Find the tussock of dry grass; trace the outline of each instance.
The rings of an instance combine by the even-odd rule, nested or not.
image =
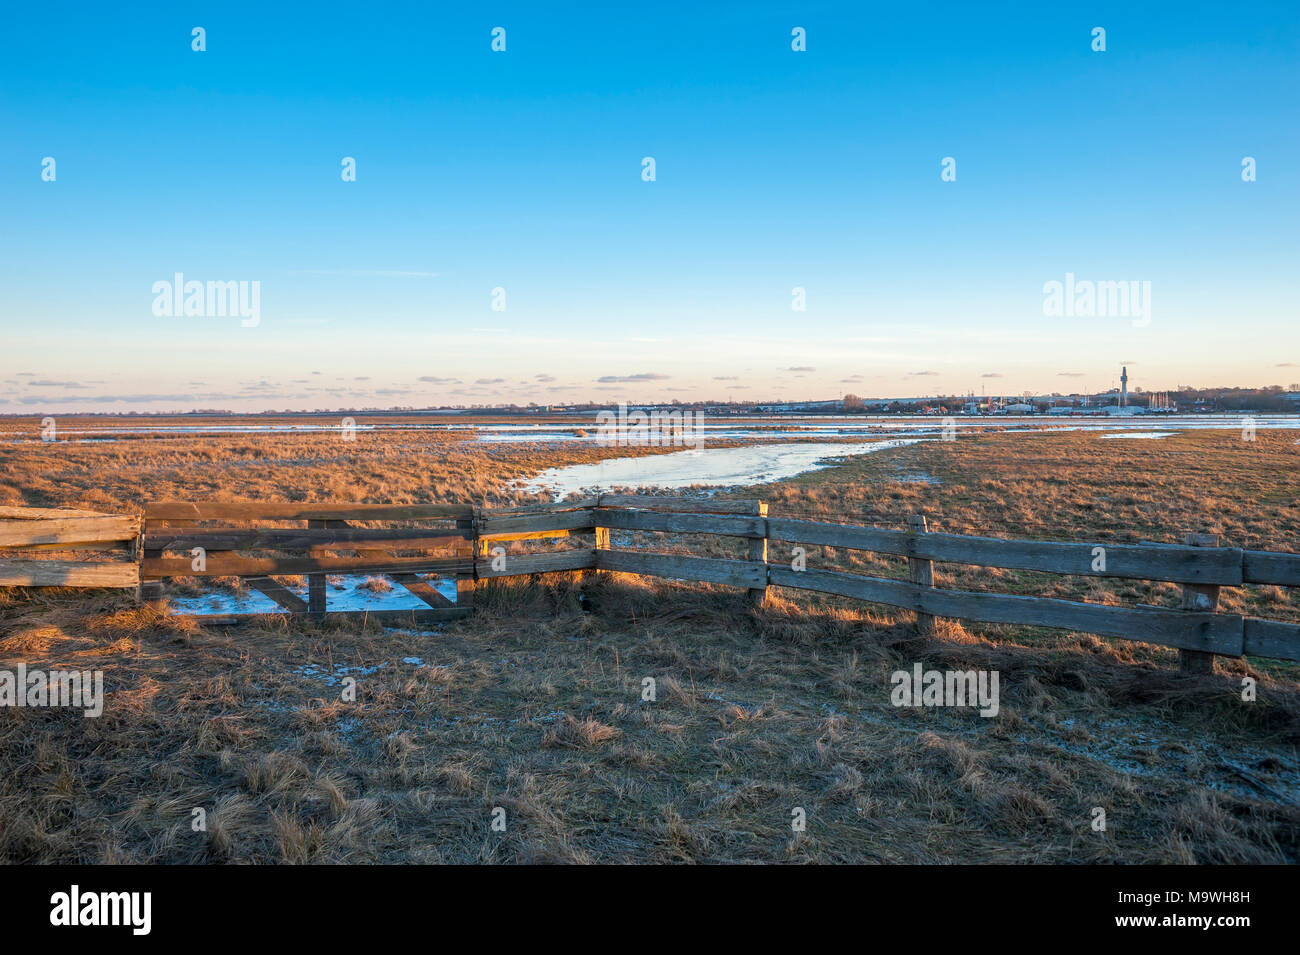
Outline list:
[[[575,748],[593,747],[619,736],[619,731],[590,717],[579,720],[570,715],[545,734],[544,741],[545,745],[562,748]]]

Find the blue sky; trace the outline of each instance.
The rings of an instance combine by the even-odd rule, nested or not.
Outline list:
[[[55,4],[9,11],[0,49],[0,411],[243,409],[706,397],[750,399],[1103,389],[1128,362],[1132,382],[1152,390],[1183,384],[1287,384],[1300,380],[1300,75],[1300,11],[1292,4],[934,4],[905,9],[855,4],[620,5],[594,14],[588,4],[502,4],[474,10],[423,3],[372,10],[362,5],[181,4],[93,9]],[[180,271],[188,280],[260,282],[259,324],[218,316],[155,316],[152,286]],[[1043,285],[1072,273],[1082,280],[1151,282],[1150,319],[1043,315]],[[356,182],[341,181],[342,157],[356,158]],[[806,29],[807,51],[791,50],[791,28]],[[956,181],[940,181],[942,158],[956,159]],[[1244,156],[1256,159],[1257,181],[1241,181]],[[506,28],[506,52],[490,50],[495,26]],[[206,52],[190,49],[194,26],[206,29]],[[806,312],[791,309],[793,287],[806,289]],[[1106,28],[1106,52],[1091,50],[1095,26]],[[642,181],[644,156],[656,159],[656,181]],[[42,181],[43,158],[55,158],[56,180]],[[492,310],[492,289],[505,288],[505,311]]]

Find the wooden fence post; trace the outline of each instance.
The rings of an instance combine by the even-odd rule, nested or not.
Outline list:
[[[310,573],[307,575],[308,581],[308,613],[324,615],[327,610],[327,586],[326,573]],[[307,521],[308,528],[326,528],[330,527],[330,521],[311,519]]]
[[[1184,583],[1182,591],[1182,610],[1198,612],[1213,612],[1217,607],[1220,589],[1219,585],[1201,585]],[[1196,650],[1179,649],[1179,668],[1181,672],[1192,674],[1213,674],[1215,654]],[[1220,540],[1217,535],[1209,533],[1190,533],[1185,536],[1185,543],[1190,546],[1203,547],[1219,547]]]
[[[764,588],[752,588],[748,590],[748,599],[750,604],[759,607],[765,605],[767,596],[766,575],[766,567],[768,547],[767,532],[767,524],[768,504],[761,501],[758,505],[757,514],[763,521],[764,536],[760,538],[754,538],[750,540],[747,556],[749,560],[764,563]]]
[[[144,540],[144,520],[142,516],[137,535],[130,545],[130,558],[136,566],[138,576],[134,594],[134,602],[136,606],[140,606],[144,603],[145,585],[143,579]]]
[[[933,560],[911,556],[916,552],[917,536],[926,533],[929,528],[925,515],[915,514],[908,517],[907,522],[909,530],[908,547],[909,576],[912,583],[925,588],[933,587]],[[934,616],[917,610],[916,622],[919,633],[923,636],[933,637],[936,632]]]
[[[593,547],[596,552],[610,550],[610,527],[593,526]],[[600,575],[595,566],[600,559],[598,553],[594,553],[592,569],[583,571],[580,578],[584,589],[584,601],[591,600],[585,593],[586,585],[590,583],[594,585],[594,579]],[[598,508],[594,506],[587,510],[594,516]],[[583,606],[589,608],[595,605],[589,602],[584,602]],[[596,500],[599,505],[599,495]]]
[[[477,563],[481,552],[487,548],[488,542],[479,540],[479,508],[475,506],[471,519],[457,519],[455,525],[458,529],[470,531],[470,537],[457,542],[454,549],[456,557],[471,564],[469,572],[458,570],[456,574],[456,607],[473,608],[477,576]]]

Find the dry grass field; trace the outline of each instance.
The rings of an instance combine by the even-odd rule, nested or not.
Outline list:
[[[472,619],[416,631],[348,623],[204,627],[109,592],[0,590],[0,665],[103,669],[108,703],[98,720],[68,710],[0,709],[0,859],[11,862],[321,863],[414,862],[599,862],[1268,863],[1300,861],[1300,667],[1259,660],[1221,660],[1213,677],[1179,675],[1174,651],[1083,634],[941,621],[935,638],[919,637],[907,612],[774,588],[768,607],[752,609],[738,591],[593,572],[480,585]],[[935,529],[994,536],[1107,541],[1178,541],[1186,531],[1212,530],[1237,547],[1300,551],[1300,433],[1261,431],[1253,444],[1230,432],[1181,433],[1158,441],[1106,441],[1091,433],[981,434],[887,450],[788,481],[735,493],[768,501],[773,515],[894,524],[920,511]],[[151,500],[519,501],[526,496],[500,488],[544,468],[610,456],[593,447],[473,443],[465,433],[398,431],[343,441],[321,434],[203,436],[117,443],[0,445],[0,503],[127,510]],[[1177,586],[938,566],[939,584],[1115,603],[1177,604]],[[989,720],[971,710],[893,708],[888,674],[919,662],[932,669],[998,670],[1002,712]],[[1278,588],[1224,589],[1221,608],[1300,621],[1300,596]],[[901,578],[902,560],[811,548],[808,563]],[[727,553],[725,543],[616,535],[616,544]],[[1258,679],[1258,700],[1241,701],[1242,677]],[[357,702],[340,699],[340,679],[357,679]],[[791,831],[794,808],[807,812],[806,832]],[[207,811],[207,831],[192,831],[193,809]],[[1106,810],[1106,832],[1091,828],[1094,807]],[[644,678],[656,680],[657,700],[642,701]],[[505,832],[492,829],[495,808],[505,809]]]

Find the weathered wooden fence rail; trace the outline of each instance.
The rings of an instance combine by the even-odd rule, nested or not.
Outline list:
[[[427,610],[368,613],[379,618],[441,620],[464,616],[471,608],[475,581],[563,571],[606,571],[741,587],[760,605],[771,586],[849,597],[912,611],[925,629],[938,617],[1072,630],[1178,648],[1184,669],[1205,670],[1215,655],[1300,659],[1300,624],[1254,618],[1218,610],[1219,588],[1252,584],[1300,587],[1300,554],[1253,551],[1217,546],[1217,539],[1190,534],[1185,545],[1027,541],[930,532],[919,516],[904,530],[771,517],[764,502],[604,494],[564,503],[487,510],[471,505],[292,504],[167,502],[148,505],[141,537],[139,519],[68,511],[0,508],[0,548],[121,548],[140,562],[79,562],[0,559],[0,585],[144,587],[144,597],[155,597],[165,577],[239,576],[291,614],[321,615],[327,611],[326,574],[366,572],[387,575],[428,604]],[[1104,605],[1065,599],[948,589],[935,585],[934,562],[1071,575],[1173,582],[1183,586],[1183,607]],[[875,552],[908,559],[909,579],[875,577],[770,559],[771,542]],[[743,560],[611,547],[611,531],[735,538],[745,547]],[[545,553],[507,553],[508,544],[590,535],[577,546]],[[457,600],[446,598],[421,574],[456,579]],[[307,576],[306,601],[274,578]],[[262,524],[296,522],[307,526],[230,526],[229,522]]]
[[[827,592],[915,610],[919,614],[989,622],[1067,629],[1152,643],[1181,649],[1184,669],[1204,669],[1210,661],[1201,654],[1253,655],[1300,660],[1300,625],[1217,612],[1218,587],[1248,584],[1300,586],[1300,554],[1243,551],[1237,548],[1212,546],[1201,540],[1184,545],[1072,543],[1010,540],[924,532],[924,528],[902,531],[815,522],[774,520],[767,522],[769,539],[873,551],[935,561],[1070,575],[1132,578],[1184,584],[1183,608],[1110,606],[1044,597],[946,590],[927,583],[906,582],[825,571],[793,572],[786,566],[769,565],[769,581],[776,585]]]
[[[0,507],[0,550],[18,555],[0,557],[0,586],[120,588],[138,588],[140,583],[138,556],[139,517],[106,515],[84,510],[37,508]],[[94,552],[109,559],[92,560],[82,556],[72,559],[73,554],[88,554]]]

